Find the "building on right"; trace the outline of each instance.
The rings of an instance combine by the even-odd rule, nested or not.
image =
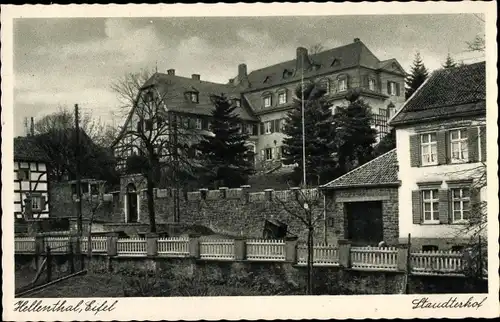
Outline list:
[[[486,87],[485,62],[435,71],[391,119],[388,124],[396,129],[396,146],[398,166],[399,192],[399,243],[406,243],[410,235],[412,247],[424,250],[459,250],[469,243],[471,239],[486,233]]]

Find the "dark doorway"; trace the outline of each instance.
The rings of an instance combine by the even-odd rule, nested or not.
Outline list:
[[[346,212],[348,225],[347,230],[347,237],[352,243],[356,245],[377,246],[379,242],[383,240],[382,202],[378,201],[373,202],[358,202],[346,203],[344,204]]]
[[[131,183],[127,187],[127,206],[128,218],[128,222],[135,223],[138,221],[138,217],[137,198],[137,194],[136,190],[135,185]]]

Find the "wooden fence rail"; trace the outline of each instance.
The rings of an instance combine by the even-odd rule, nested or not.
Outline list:
[[[338,250],[336,246],[332,245],[318,244],[313,246],[313,266],[338,266],[339,264]],[[297,265],[307,265],[308,250],[307,245],[302,244],[297,246]]]
[[[117,256],[147,256],[146,247],[146,239],[134,238],[127,238],[125,239],[118,239],[117,244]]]
[[[418,274],[432,274],[455,273],[461,273],[463,270],[463,256],[460,252],[444,251],[430,251],[426,252],[412,252],[410,258],[411,271]]]
[[[157,248],[159,256],[172,257],[185,257],[189,256],[189,238],[185,237],[172,237],[168,238],[161,238],[157,240]]]
[[[234,260],[234,240],[204,240],[200,242],[200,259],[211,259]]]
[[[70,245],[69,247],[70,242],[70,238],[68,237],[46,237],[45,240],[45,246],[49,246],[51,250],[52,253],[66,253],[69,251]]]
[[[285,242],[282,240],[272,240],[254,239],[246,241],[246,252],[248,260],[269,261],[285,261]]]
[[[376,269],[397,270],[397,259],[398,253],[397,248],[391,247],[352,247],[350,252],[352,268],[369,269]]]
[[[15,253],[34,253],[36,245],[34,237],[18,237],[20,238],[15,238],[15,244],[14,242],[15,248]]]
[[[96,236],[92,236],[91,238],[92,252],[95,253],[106,253],[107,251],[107,239],[106,237]],[[82,252],[87,252],[88,250],[88,237],[82,237],[81,240],[81,244]]]

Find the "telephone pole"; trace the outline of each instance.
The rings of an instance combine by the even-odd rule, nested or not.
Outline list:
[[[78,246],[80,246],[82,234],[82,203],[80,169],[80,138],[79,117],[79,113],[78,104],[75,104],[75,158],[76,166],[75,177],[76,181],[77,207],[77,224]],[[77,247],[80,254],[80,262],[81,268],[83,271],[83,256],[81,252],[81,247]]]

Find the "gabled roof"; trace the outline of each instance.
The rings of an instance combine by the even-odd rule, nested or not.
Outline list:
[[[32,137],[15,137],[14,140],[14,160],[16,161],[48,162],[49,158],[45,152],[35,141]]]
[[[428,120],[439,119],[476,114],[486,114],[486,85],[485,62],[478,63],[447,69],[442,69],[433,73],[427,80],[408,100],[390,122],[391,126],[430,121]]]
[[[166,97],[166,105],[168,110],[184,113],[210,116],[214,108],[210,96],[215,95],[225,94],[228,98],[240,98],[240,93],[235,87],[224,84],[215,83],[211,82],[198,80],[190,78],[160,73],[155,73],[143,86],[143,88],[153,85],[159,90],[161,95]],[[255,121],[256,120],[248,109],[242,107],[235,110],[236,114],[243,120]],[[192,103],[183,96],[187,92],[194,92],[198,93],[199,103]]]
[[[398,176],[398,167],[396,149],[394,149],[360,166],[338,178],[320,187],[324,189],[335,189],[361,187],[369,187],[399,185]]]
[[[361,66],[377,70],[380,68],[380,61],[366,46],[363,42],[358,40],[353,43],[328,50],[315,54],[309,56],[312,67],[317,66],[304,72],[304,77],[308,78],[330,73],[341,70],[354,67]],[[252,91],[281,85],[292,81],[296,81],[300,80],[301,76],[297,71],[297,62],[295,58],[284,62],[253,71],[248,74],[248,79],[251,86],[245,91]],[[292,72],[290,76],[284,78],[285,71]]]

